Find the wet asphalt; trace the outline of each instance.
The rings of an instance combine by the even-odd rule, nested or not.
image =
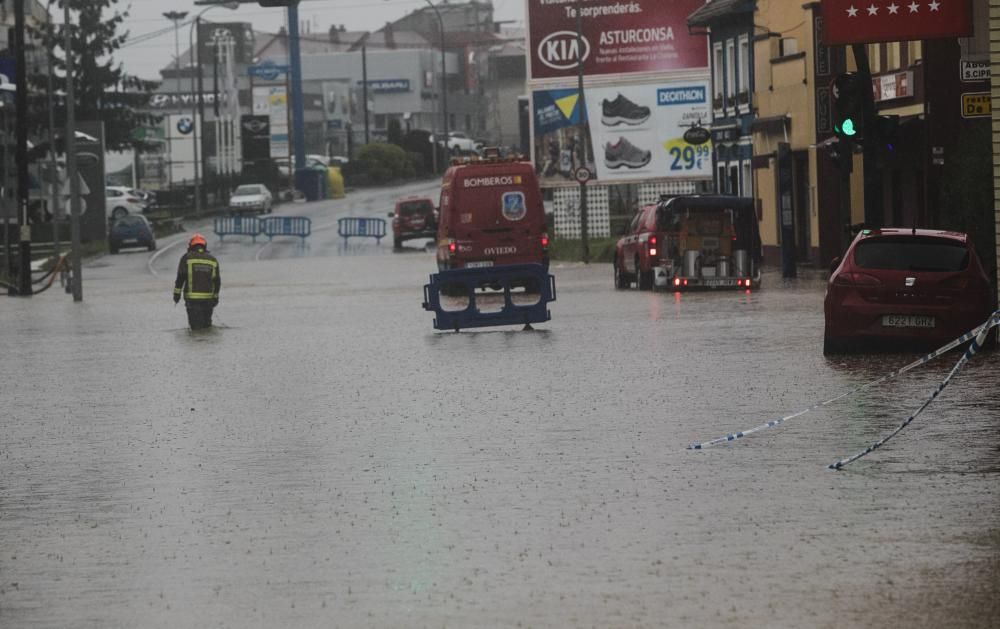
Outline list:
[[[263,627],[1000,627],[1000,405],[996,397],[1000,352],[977,356],[931,408],[885,447],[841,472],[825,466],[872,443],[913,412],[959,358],[954,353],[889,383],[729,445],[692,452],[686,446],[791,413],[876,378],[914,359],[908,355],[822,357],[822,277],[786,281],[769,272],[760,291],[684,295],[613,290],[610,265],[558,264],[553,269],[559,290],[551,321],[528,333],[514,328],[439,334],[419,304],[435,258],[417,242],[395,254],[389,240],[340,242],[334,225],[341,215],[384,216],[396,195],[433,192],[431,183],[278,210],[314,219],[309,243],[208,239],[222,266],[223,292],[214,330],[192,334],[170,295],[182,237],[162,240],[157,254],[138,251],[97,258],[85,267],[84,303],[54,290],[32,299],[0,299],[3,410],[0,414],[0,628]]]

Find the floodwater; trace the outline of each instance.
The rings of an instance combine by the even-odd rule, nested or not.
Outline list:
[[[32,300],[0,299],[3,389],[0,423],[0,627],[119,627],[1000,627],[1000,407],[996,395],[1000,352],[977,356],[938,401],[884,448],[837,473],[825,466],[872,443],[912,412],[959,358],[954,353],[887,384],[730,445],[692,452],[686,446],[799,410],[906,364],[913,356],[822,357],[822,280],[789,282],[768,274],[761,292],[680,295],[613,290],[610,265],[563,265],[554,269],[559,292],[551,321],[530,332],[507,329],[438,334],[420,305],[434,256],[418,249],[393,256],[390,242],[339,245],[322,231],[305,247],[228,242],[220,250],[224,288],[213,331],[187,331],[182,307],[171,305],[171,271],[181,250],[173,248],[151,264],[145,252],[102,258],[88,265],[83,305],[54,290]]]

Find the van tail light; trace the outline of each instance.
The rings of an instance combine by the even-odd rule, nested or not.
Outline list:
[[[655,248],[651,248],[649,251],[649,255],[655,257],[657,254],[657,249]]]
[[[868,274],[856,272],[839,273],[833,280],[834,286],[851,287],[877,287],[883,284],[878,278]]]
[[[547,249],[549,245],[549,238],[547,234],[548,233],[543,233],[541,237],[541,245],[543,249],[544,250],[548,250]]]
[[[648,241],[651,246],[655,246],[657,244],[657,240],[656,236],[651,236]]]
[[[674,286],[680,286],[681,284],[681,279],[679,278],[675,278],[674,281]]]
[[[456,253],[457,249],[457,245],[455,241],[453,240],[449,240],[448,243],[448,249],[449,255],[453,255]]]

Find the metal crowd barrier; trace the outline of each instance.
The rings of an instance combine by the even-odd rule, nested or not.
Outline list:
[[[374,237],[379,245],[382,238],[386,236],[386,220],[379,218],[346,217],[338,219],[338,234],[347,242],[350,237]]]
[[[532,323],[544,323],[552,317],[547,305],[557,299],[554,277],[540,264],[523,264],[481,268],[469,268],[443,271],[430,276],[430,283],[424,286],[424,309],[435,313],[434,328],[438,330],[452,330],[509,325],[525,325],[528,330]],[[516,304],[512,298],[512,289],[526,288],[537,289],[537,302],[526,304]],[[448,309],[442,303],[442,293],[446,301],[469,300],[465,308]],[[502,296],[503,304],[498,310],[485,311],[481,308],[482,302],[495,301]],[[503,293],[477,293],[476,289],[486,287]]]
[[[304,239],[311,235],[311,219],[304,217],[271,216],[260,219],[262,233],[267,236],[269,240],[276,236],[296,236]]]
[[[256,243],[256,237],[261,233],[261,229],[260,219],[256,217],[246,217],[237,215],[235,216],[222,216],[214,218],[214,233],[223,241],[225,236],[231,236],[235,235],[244,236],[251,236]]]

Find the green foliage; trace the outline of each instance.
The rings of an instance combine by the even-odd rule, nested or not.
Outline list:
[[[993,163],[991,137],[989,122],[985,121],[979,129],[965,124],[955,145],[963,148],[946,161],[944,177],[939,203],[941,228],[968,233],[985,267],[996,278],[996,223],[993,194]]]
[[[416,171],[412,162],[402,148],[394,144],[384,143],[373,143],[364,146],[359,150],[355,159],[358,163],[358,174],[367,175],[368,182],[374,184],[384,184],[396,179],[411,178],[415,176]]]
[[[132,137],[133,130],[139,127],[156,125],[159,120],[157,116],[136,111],[145,106],[156,84],[126,74],[115,58],[129,39],[129,33],[121,28],[129,10],[118,11],[118,0],[66,0],[72,12],[70,29],[74,64],[75,114],[78,121],[102,120],[105,126],[105,142],[109,150],[135,149],[142,150],[147,144]],[[57,23],[48,26],[44,24],[32,29],[32,37],[37,39],[45,49],[51,51],[55,76],[53,82],[56,94],[54,110],[57,129],[64,129],[66,119],[66,84],[65,25]],[[39,135],[48,135],[48,78],[47,67],[33,68],[28,78],[32,88],[29,124],[30,132]],[[60,14],[64,2],[53,2],[52,10]]]

